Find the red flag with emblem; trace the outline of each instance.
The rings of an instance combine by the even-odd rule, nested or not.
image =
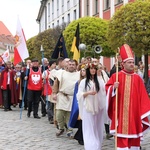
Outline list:
[[[9,56],[9,50],[8,49],[1,55],[3,63],[7,62],[9,58],[10,54]]]
[[[29,57],[28,49],[27,49],[25,36],[22,28],[21,25],[19,18],[18,19],[17,24],[17,28],[15,37],[16,43],[14,50],[14,65],[18,64],[20,62],[25,61],[23,60]]]

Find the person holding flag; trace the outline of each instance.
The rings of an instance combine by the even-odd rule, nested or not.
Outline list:
[[[28,74],[25,76],[25,80],[28,80],[27,89],[28,89],[27,96],[28,106],[28,110],[27,117],[30,117],[31,116],[32,106],[33,108],[33,114],[34,118],[40,119],[39,114],[38,116],[38,112],[39,102],[42,90],[43,85],[42,84],[42,76],[41,67],[40,69],[38,59],[34,58],[32,61],[32,66],[33,67],[29,68]]]

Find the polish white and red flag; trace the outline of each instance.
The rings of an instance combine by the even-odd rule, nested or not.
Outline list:
[[[14,49],[14,65],[15,65],[23,61],[25,61],[23,60],[29,57],[29,53],[26,45],[26,41],[24,33],[20,22],[19,17],[17,23],[17,28],[15,38],[16,43]]]
[[[8,61],[9,59],[10,53],[9,55],[9,50],[7,49],[1,56],[2,62],[4,63]]]

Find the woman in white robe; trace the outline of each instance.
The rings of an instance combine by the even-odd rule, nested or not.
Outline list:
[[[97,75],[97,71],[98,65],[94,64],[89,64],[87,65],[86,74],[86,78],[81,81],[79,87],[77,95],[77,99],[79,103],[79,114],[82,120],[82,126],[84,142],[84,146],[85,150],[101,150],[103,138],[104,117],[104,109],[106,102],[106,98],[105,85],[103,81],[102,80],[98,80]]]

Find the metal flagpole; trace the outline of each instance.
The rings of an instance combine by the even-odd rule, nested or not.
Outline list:
[[[20,110],[20,120],[22,117],[22,110],[24,106],[24,101],[26,90],[27,84],[27,80],[24,80],[24,89],[23,93],[22,102]],[[29,65],[28,63],[26,70],[25,76],[27,76],[29,71]]]
[[[42,63],[44,75],[45,78],[46,76],[44,62],[44,50],[42,45],[41,44],[41,49],[40,50],[42,54]],[[48,106],[48,87],[46,83],[46,79],[44,78],[44,82],[42,83],[46,84],[46,109]]]

